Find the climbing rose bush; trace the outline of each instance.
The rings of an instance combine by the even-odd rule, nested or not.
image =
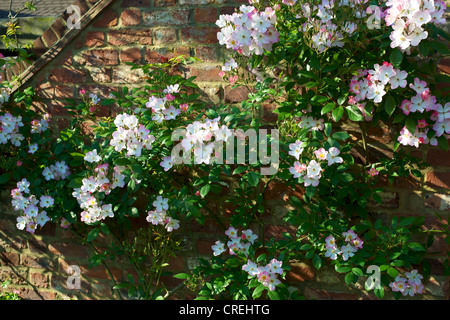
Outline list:
[[[185,67],[199,59],[178,57],[143,66],[129,64],[145,74],[141,88],[122,87],[107,96],[80,88],[80,100],[68,100],[66,108],[72,118],[69,127],[56,131],[50,130],[51,117],[32,110],[35,95],[32,89],[11,93],[12,84],[4,82],[0,91],[0,142],[9,161],[1,163],[0,184],[11,184],[11,201],[17,216],[17,228],[33,234],[50,222],[81,236],[87,245],[94,245],[100,234],[111,237],[111,246],[91,257],[91,265],[107,265],[112,257],[125,256],[139,277],[135,282],[131,275],[112,287],[119,297],[138,299],[166,299],[173,294],[162,281],[172,256],[183,255],[182,242],[194,223],[203,225],[213,220],[223,231],[222,237],[214,240],[209,257],[199,257],[188,272],[174,275],[200,299],[302,299],[302,291],[291,290],[287,275],[293,262],[302,261],[318,269],[334,269],[350,287],[370,275],[369,266],[380,272],[373,292],[377,298],[411,296],[425,293],[430,268],[426,255],[435,235],[423,229],[424,217],[380,217],[370,203],[382,202],[380,181],[420,175],[425,164],[408,154],[409,150],[430,145],[447,149],[450,130],[450,102],[437,85],[449,76],[436,74],[436,60],[450,53],[445,43],[450,38],[443,30],[445,5],[443,1],[286,0],[263,3],[253,0],[239,6],[233,14],[221,15],[216,24],[220,29],[216,37],[227,53],[219,75],[233,88],[241,87],[249,92],[248,99],[233,105],[212,105],[202,99],[199,87],[185,75]],[[289,209],[280,219],[292,232],[283,233],[281,239],[266,235],[269,209],[264,202],[264,194],[272,183],[282,184],[290,195],[286,201]],[[387,126],[395,136],[390,159],[372,153],[369,130]],[[270,122],[258,115],[267,104],[274,110],[278,120]],[[217,197],[230,208],[228,217],[217,213]],[[246,142],[257,141],[257,149],[271,150],[257,159],[253,146],[245,146]],[[112,117],[97,117],[99,108],[112,108]],[[225,160],[222,150],[236,140],[245,143],[233,145]],[[142,218],[145,225],[137,230],[131,229],[132,222]],[[93,124],[88,132],[82,129],[87,120]],[[294,196],[289,190],[298,190],[300,195]]]

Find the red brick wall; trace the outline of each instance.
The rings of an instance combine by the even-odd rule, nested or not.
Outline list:
[[[124,85],[131,87],[141,85],[140,74],[131,71],[123,62],[147,63],[158,62],[160,55],[167,57],[183,54],[200,58],[202,62],[188,67],[187,76],[197,76],[197,83],[213,102],[235,103],[245,98],[247,93],[242,89],[233,89],[219,78],[220,62],[224,55],[224,49],[217,44],[215,22],[221,13],[231,13],[235,7],[247,1],[213,0],[115,0],[94,19],[48,64],[34,75],[26,85],[34,85],[41,100],[41,107],[47,108],[56,120],[57,126],[67,124],[64,98],[79,98],[78,93],[81,88],[107,96],[110,90],[119,89]],[[0,235],[2,246],[0,272],[0,281],[10,279],[13,287],[19,289],[23,297],[33,299],[65,299],[75,296],[82,299],[114,299],[105,267],[88,268],[88,255],[93,253],[92,248],[82,245],[78,237],[69,231],[48,224],[34,236],[18,231],[15,226],[13,210],[8,206],[9,194],[6,190],[2,195],[5,204],[1,206]],[[390,185],[386,182],[387,191],[382,197],[386,200],[381,204],[371,204],[374,210],[388,217],[393,214],[406,215],[425,215],[428,229],[437,226],[433,213],[437,212],[448,221],[450,210],[450,154],[434,148],[424,148],[417,154],[421,159],[429,161],[432,167],[425,171],[425,178],[418,181],[414,178]],[[361,297],[361,291],[347,286],[338,273],[328,269],[318,272],[306,263],[293,261],[287,278],[309,299],[341,299]],[[265,236],[280,237],[282,232],[291,232],[295,231],[281,223],[283,214],[289,209],[286,200],[289,195],[301,196],[301,190],[288,190],[276,183],[271,183],[264,194],[267,212],[264,216],[268,225]],[[187,270],[195,256],[193,245],[200,255],[211,256],[211,246],[217,240],[218,228],[214,220],[207,219],[205,226],[193,225],[194,242],[170,263],[172,270],[178,272]],[[432,275],[426,296],[431,299],[449,298],[449,281],[442,274],[443,256],[431,256]],[[70,290],[66,288],[67,266],[72,264],[80,265],[82,270],[82,290]],[[36,41],[38,49],[56,42],[59,38],[57,24]],[[117,281],[126,276],[126,271],[118,262],[111,265],[110,271]],[[387,144],[393,142],[384,133],[372,133],[371,138]],[[77,0],[77,4],[86,12],[96,1]],[[231,210],[223,203],[218,203],[216,209],[220,214],[229,215]],[[263,110],[263,116],[268,119],[276,119],[269,107]],[[447,247],[441,238],[434,246],[437,250]],[[112,112],[106,105],[100,114],[108,116]],[[188,291],[179,291],[178,297],[191,297]],[[167,279],[173,287],[180,282],[175,279]]]

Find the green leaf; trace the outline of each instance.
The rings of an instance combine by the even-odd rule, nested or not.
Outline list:
[[[337,122],[341,119],[344,113],[344,108],[341,106],[340,106],[336,108],[332,111],[332,116],[334,121]]]
[[[377,289],[379,288],[374,289],[374,292],[377,297],[381,299],[385,298],[384,297],[384,289],[382,286],[381,288]]]
[[[187,279],[191,276],[190,275],[186,273],[180,273],[175,275],[172,277],[179,279],[183,279],[181,280]]]
[[[438,52],[444,55],[450,55],[450,50],[445,43],[444,43],[440,41],[430,41],[429,44],[431,47],[432,48]]]
[[[353,273],[350,272],[346,274],[345,279],[346,284],[350,285],[350,284],[354,282],[355,277]]]
[[[395,110],[396,106],[396,103],[394,98],[389,94],[388,93],[385,103],[385,111],[391,116]]]
[[[327,103],[321,110],[321,115],[322,115],[331,111],[335,108],[336,104],[333,102],[329,102],[331,103]]]
[[[410,117],[407,117],[405,123],[406,128],[413,134],[415,131],[417,125],[417,121],[414,119]]]
[[[407,116],[403,113],[398,113],[400,114],[396,114],[393,120],[393,123],[397,123],[403,121]]]
[[[268,295],[271,300],[280,300],[280,298],[277,292],[275,291],[268,291]]]
[[[349,119],[353,121],[363,121],[364,119],[364,118],[360,110],[355,106],[347,106],[346,108],[347,114]]]
[[[132,163],[130,159],[124,158],[119,158],[114,161],[115,166],[116,165],[121,166],[130,166]]]
[[[203,199],[209,192],[211,188],[211,185],[209,184],[207,184],[203,186],[200,190],[200,194]]]
[[[407,246],[411,249],[415,251],[426,251],[426,249],[420,244],[416,242],[409,242],[411,243],[407,243]]]
[[[350,271],[351,271],[351,267],[346,267],[335,265],[335,268],[336,272],[341,273],[346,273]]]
[[[232,172],[233,175],[242,173],[243,172],[247,170],[247,167],[243,166],[239,166],[241,167],[237,167],[234,171],[233,169],[233,174]]]
[[[64,145],[63,143],[59,143],[56,145],[55,152],[54,150],[55,155],[57,155],[61,154],[64,149]]]
[[[0,176],[0,184],[4,184],[8,182],[10,179],[11,175],[12,174],[8,172],[6,173],[5,173],[1,175]]]
[[[320,95],[316,95],[310,100],[313,102],[319,103],[323,103],[329,99],[325,96]]]
[[[354,275],[359,276],[364,276],[364,274],[362,270],[358,268],[354,267],[355,268],[351,268],[353,269],[351,270]]]
[[[322,258],[318,255],[316,255],[318,254],[314,255],[312,261],[315,268],[319,270],[322,266],[323,260],[322,262]]]
[[[403,53],[397,48],[396,48],[391,52],[390,57],[390,61],[394,66],[398,68],[401,64],[403,59]]]
[[[250,171],[248,174],[248,182],[250,186],[256,187],[258,185],[259,181],[259,177],[257,173],[253,171]]]
[[[343,141],[351,137],[350,136],[348,133],[341,131],[339,132],[337,132],[332,135],[333,138],[337,140],[341,140]]]
[[[82,178],[76,178],[72,179],[68,185],[69,188],[79,188],[83,185],[82,180]]]
[[[99,234],[100,230],[99,228],[95,228],[91,230],[88,234],[87,238],[87,242],[91,242],[96,239]]]
[[[398,270],[396,268],[390,267],[387,270],[387,272],[389,275],[390,276],[393,278],[397,277],[398,273]]]
[[[401,221],[399,222],[399,226],[404,227],[409,225],[413,223],[416,219],[415,217],[408,217],[401,219]]]
[[[262,284],[261,284],[255,288],[252,294],[252,298],[255,299],[259,298],[262,294],[266,287]]]

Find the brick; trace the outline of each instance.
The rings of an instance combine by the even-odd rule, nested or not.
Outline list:
[[[86,75],[84,71],[79,69],[57,68],[50,70],[49,81],[51,82],[72,83],[81,83],[85,81],[86,79]]]
[[[150,1],[148,0],[122,0],[121,6],[124,7],[146,7],[150,6]]]
[[[163,25],[163,26],[170,25],[186,25],[189,21],[189,14],[190,14],[189,10],[170,10],[166,11],[160,11],[144,12],[144,25],[154,26]]]
[[[213,251],[211,247],[214,245],[217,240],[207,239],[200,239],[196,241],[196,247],[199,254],[206,255],[212,255]]]
[[[31,239],[28,241],[28,245],[31,252],[36,253],[46,253],[48,252],[47,245],[44,241],[37,239]]]
[[[428,150],[427,159],[427,161],[430,165],[435,166],[443,166],[450,167],[450,153],[449,151],[445,151],[441,149],[437,149],[433,148]]]
[[[58,17],[52,25],[51,27],[52,29],[59,39],[66,33],[67,29],[66,25],[63,18],[62,17]]]
[[[0,264],[3,265],[8,265],[15,266],[19,265],[20,257],[18,253],[12,252],[1,252],[0,255]]]
[[[441,188],[450,189],[450,172],[428,172],[427,174],[426,172],[425,180],[426,184],[432,187],[437,188]]]
[[[120,54],[120,60],[123,62],[127,62],[136,63],[140,62],[141,58],[141,50],[138,48],[129,48],[127,49],[123,49]]]
[[[121,14],[121,15],[120,19],[123,26],[130,26],[139,25],[141,22],[142,15],[140,10],[136,9],[125,9]]]
[[[219,30],[219,28],[213,27],[186,27],[181,30],[181,40],[184,42],[191,42],[205,44],[210,44],[218,42],[217,37],[217,33]]]
[[[58,41],[58,38],[56,34],[51,29],[48,29],[43,33],[41,38],[47,47],[50,47]]]
[[[96,50],[92,50],[83,52],[81,56],[75,57],[76,62],[80,64],[84,64],[90,66],[106,66],[117,65],[119,62],[119,58],[117,50],[107,49],[98,49]]]
[[[270,240],[272,238],[276,239],[274,240],[276,241],[285,239],[283,235],[283,233],[288,232],[291,236],[295,237],[296,232],[296,228],[293,226],[285,225],[287,226],[281,225],[268,225],[266,227],[264,235],[266,240]]]
[[[425,195],[425,202],[424,200],[425,207],[428,207],[433,209],[444,210],[449,210],[450,208],[450,195],[446,194],[429,194]]]
[[[196,76],[195,81],[220,81],[222,80],[220,76],[219,75],[220,70],[221,72],[221,68],[216,66],[200,66],[198,67],[190,67],[188,73],[188,77],[191,77]]]
[[[49,245],[49,251],[54,254],[59,256],[70,257],[87,258],[88,254],[88,250],[87,247],[80,245],[76,244],[58,243],[53,243]]]
[[[177,4],[177,0],[155,0],[154,3],[154,5],[158,7],[162,7],[175,6]]]
[[[208,62],[217,61],[219,60],[217,49],[216,47],[203,46],[199,46],[195,48],[195,56],[204,62]]]
[[[286,272],[286,280],[289,282],[301,282],[313,280],[315,276],[315,273],[313,268],[307,264],[302,262],[294,261],[289,261],[288,265],[290,266],[291,270]]]
[[[442,57],[444,58],[441,58],[437,67],[438,70],[445,73],[450,74],[450,58],[446,57]]]
[[[36,95],[42,98],[50,99],[54,98],[54,86],[51,84],[47,82],[45,83],[41,83],[36,86]]]
[[[104,32],[100,31],[89,31],[86,33],[85,40],[85,45],[89,47],[100,46],[104,45],[105,43],[105,36]]]
[[[106,269],[103,265],[98,265],[100,266],[93,267],[89,267],[81,266],[81,273],[83,277],[95,278],[100,279],[105,279],[110,280],[110,277]],[[121,268],[109,267],[108,268],[116,282],[117,281],[122,281],[123,275],[123,271]]]
[[[49,100],[46,104],[47,109],[49,113],[53,116],[67,116],[68,114],[67,110],[63,107],[67,105],[66,104],[58,100],[54,99],[55,100]]]
[[[56,292],[49,292],[32,289],[24,288],[25,289],[21,289],[21,293],[19,294],[23,300],[55,300],[57,296]]]
[[[128,68],[115,68],[113,71],[113,80],[111,80],[115,83],[137,83],[141,81],[142,81],[142,77],[144,76],[143,71],[138,69],[134,70],[130,70],[132,69]]]
[[[217,8],[196,8],[194,11],[194,19],[196,23],[214,23],[217,21],[218,17],[218,12]]]
[[[30,278],[32,284],[38,287],[43,288],[47,288],[49,283],[48,277],[46,275],[39,273],[31,273]]]
[[[272,122],[276,122],[278,118],[278,114],[273,112],[279,107],[277,105],[271,104],[264,104],[262,105],[263,109],[263,118],[265,121]]]
[[[69,67],[73,65],[72,53],[71,51],[67,51],[67,52],[62,53],[60,58],[57,59],[54,64],[56,66],[64,66]]]
[[[106,10],[97,18],[93,24],[94,27],[105,28],[116,26],[118,23],[118,17],[117,13],[110,9],[109,9],[107,10]]]
[[[43,43],[42,38],[43,37],[38,37],[33,43],[33,50],[34,54],[38,57],[45,53],[47,50],[47,46]]]
[[[148,45],[152,45],[152,35],[150,29],[125,29],[121,30],[111,30],[108,34],[108,44],[115,45],[119,46],[133,44]]]
[[[90,74],[93,81],[97,83],[110,83],[112,80],[112,70],[109,68],[94,68],[90,70]]]
[[[396,192],[379,192],[381,193],[377,193],[381,198],[382,202],[380,203],[377,202],[373,200],[368,203],[368,207],[373,208],[387,208],[391,209],[398,208],[399,206],[399,194]]]
[[[232,88],[232,86],[226,86],[224,90],[224,99],[226,103],[234,103],[241,102],[244,100],[248,99],[249,90],[244,87]]]
[[[60,99],[64,99],[66,98],[68,99],[73,98],[74,94],[73,93],[74,90],[73,87],[67,86],[56,85],[55,88],[55,97]],[[48,224],[44,225],[47,226],[47,225]]]
[[[12,273],[10,268],[5,268],[7,269],[0,269],[0,283],[6,281],[10,281],[11,284],[16,285],[23,285],[28,284],[27,277],[27,270],[24,270],[20,269],[20,271],[17,267]]]
[[[177,41],[177,30],[175,29],[166,28],[162,29],[158,29],[153,31],[154,43],[156,45],[160,45],[160,44],[164,45],[176,43]]]
[[[50,260],[50,257],[44,256],[37,256],[39,257],[34,256],[30,256],[23,254],[22,254],[20,258],[21,258],[20,265],[28,267],[38,269],[48,269],[54,267],[55,263],[54,262]]]

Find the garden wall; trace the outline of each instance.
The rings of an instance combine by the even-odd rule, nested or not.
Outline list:
[[[235,7],[248,1],[209,0],[116,0],[112,1],[99,1],[105,4],[101,11],[52,57],[30,77],[25,85],[35,87],[41,102],[36,106],[48,111],[53,116],[55,129],[68,125],[68,116],[64,108],[66,98],[79,98],[79,90],[83,89],[107,97],[110,90],[120,90],[124,84],[130,87],[142,85],[141,75],[131,70],[124,62],[143,63],[161,62],[161,57],[172,57],[180,54],[198,57],[203,62],[190,65],[186,71],[186,77],[197,76],[196,82],[213,103],[236,103],[246,98],[247,92],[243,89],[234,89],[220,78],[219,71],[225,52],[217,43],[215,22],[221,14],[233,12]],[[118,299],[111,289],[110,273],[118,283],[130,270],[119,261],[112,263],[108,270],[101,266],[89,268],[88,256],[94,253],[94,247],[83,244],[77,235],[54,224],[47,224],[33,236],[15,228],[15,215],[10,205],[9,190],[1,190],[0,231],[1,250],[0,281],[11,280],[11,288],[19,289],[22,297],[30,299]],[[412,153],[431,165],[424,173],[424,179],[411,178],[384,185],[387,190],[383,195],[383,204],[372,203],[373,211],[387,218],[392,214],[404,216],[425,215],[427,228],[440,228],[434,213],[439,213],[447,223],[450,213],[450,158],[447,152],[428,146]],[[342,278],[333,270],[316,271],[312,266],[299,261],[293,261],[287,277],[291,284],[299,288],[307,299],[346,299],[369,298],[354,287],[347,286]],[[224,232],[212,219],[207,219],[205,225],[192,225],[192,233],[183,234],[183,252],[171,261],[169,269],[174,272],[186,272],[195,260],[196,254],[207,257],[212,255],[211,246]],[[288,196],[301,196],[303,190],[288,190],[273,181],[264,193],[266,226],[265,237],[281,237],[283,232],[296,232],[282,225],[282,217],[290,209],[287,200]],[[444,256],[436,256],[431,252],[448,250],[448,246],[441,237],[430,250],[431,276],[424,299],[449,299],[449,279],[442,274]],[[41,55],[63,38],[66,27],[63,16],[35,42],[37,53]],[[71,264],[81,267],[81,289],[68,290],[66,281],[71,274],[66,271]],[[389,146],[392,142],[391,132],[387,131],[372,132],[370,136],[372,144]],[[268,104],[259,113],[268,121],[276,121],[276,116]],[[216,207],[217,213],[228,217],[232,212],[232,208],[220,201]],[[78,0],[74,2],[86,13],[98,2]],[[172,298],[193,298],[192,293],[186,288],[176,291]],[[115,111],[103,105],[98,111],[98,116],[111,116]],[[167,285],[175,289],[182,281],[167,277]],[[93,245],[100,250],[107,239],[101,239]],[[450,63],[442,63],[441,70],[448,72]],[[354,135],[358,136],[358,129],[348,128]]]

